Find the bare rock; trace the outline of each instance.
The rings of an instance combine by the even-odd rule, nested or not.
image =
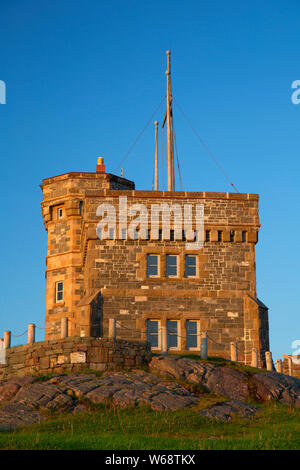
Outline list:
[[[153,358],[149,366],[153,370],[160,374],[194,383],[204,384],[209,389],[215,392],[233,399],[240,400],[246,400],[249,396],[248,383],[248,379],[246,375],[239,371],[226,367],[198,361],[192,359],[173,356],[161,356]]]
[[[292,405],[296,407],[300,407],[300,380],[297,378],[274,372],[270,372],[266,373],[257,373],[252,378],[252,383],[255,389],[255,395],[258,400],[264,401],[277,400],[285,404]]]
[[[22,426],[38,423],[44,419],[40,412],[32,409],[32,407],[27,406],[21,403],[16,402],[12,402],[2,406],[0,409],[0,431],[11,430],[17,427]]]
[[[251,406],[233,399],[232,401],[217,404],[209,408],[200,411],[199,414],[206,417],[216,419],[222,421],[231,421],[233,416],[237,416],[249,419],[253,418],[259,410],[257,407]]]

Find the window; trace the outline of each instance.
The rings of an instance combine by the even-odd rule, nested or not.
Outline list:
[[[151,277],[158,276],[158,255],[147,255],[147,277]]]
[[[167,255],[166,258],[166,277],[173,277],[177,276],[177,256],[173,255]]]
[[[230,242],[234,242],[235,232],[236,231],[232,230],[230,232]]]
[[[121,238],[122,240],[126,240],[127,236],[127,232],[126,228],[122,228],[121,231]]]
[[[158,240],[161,241],[162,239],[162,229],[159,229],[158,233],[159,231],[158,236]]]
[[[167,320],[167,349],[178,349],[179,345],[178,336],[178,321],[171,320]]]
[[[138,230],[139,229],[135,228],[133,230],[133,238],[131,239],[135,240],[138,240],[139,236]]]
[[[210,230],[206,230],[205,233],[205,240],[206,242],[210,242]]]
[[[185,258],[185,277],[195,277],[196,275],[196,256],[188,255],[186,255]]]
[[[84,205],[83,201],[80,201],[79,206],[79,214],[82,215],[83,215],[83,211]]]
[[[160,349],[161,347],[160,334],[160,322],[157,320],[147,320],[147,340],[150,344],[152,349]]]
[[[247,232],[246,231],[242,231],[242,242],[244,242],[245,244],[246,240],[246,234]]]
[[[60,219],[63,217],[63,210],[62,208],[58,208],[57,211],[57,218]]]
[[[196,320],[187,320],[186,325],[186,349],[188,350],[199,349],[199,343],[200,345],[199,336],[199,322]]]
[[[112,240],[114,239],[114,229],[113,228],[109,228],[109,239]]]
[[[182,241],[186,241],[186,237],[185,230],[182,230]]]
[[[174,231],[172,228],[170,231],[170,241],[174,241]]]
[[[63,299],[63,282],[61,281],[56,283],[55,296],[56,302],[62,301]]]
[[[218,230],[218,242],[222,242],[222,236],[223,234],[221,230]]]

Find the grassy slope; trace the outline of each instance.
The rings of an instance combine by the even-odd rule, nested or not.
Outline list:
[[[189,409],[172,412],[156,412],[147,407],[120,409],[114,407],[110,404],[104,405],[93,405],[86,402],[91,410],[73,415],[65,414],[56,414],[48,415],[46,421],[42,423],[10,432],[0,432],[0,449],[81,449],[126,450],[130,449],[139,450],[181,450],[204,449],[261,449],[265,450],[294,449],[300,449],[300,410],[274,402],[266,405],[259,405],[261,410],[253,420],[235,419],[229,423],[222,423],[199,416],[197,411],[225,399],[213,393],[204,393],[200,388],[194,392],[201,394],[201,400],[199,406]],[[251,376],[256,371],[251,368],[238,365],[238,369]],[[225,362],[212,357],[209,361],[217,363]],[[233,363],[226,362],[229,367],[236,367]]]
[[[72,415],[51,416],[43,423],[14,431],[14,432],[0,432],[0,449],[105,449],[124,450],[132,449],[136,450],[147,449],[171,450],[202,449],[263,449],[267,450],[290,449],[300,449],[300,411],[277,403],[262,406],[261,413],[253,420],[249,421],[236,419],[229,423],[221,423],[199,416],[197,410],[187,409],[183,411],[169,412],[156,412],[146,408],[135,408],[119,409],[108,406],[97,406],[93,410]]]

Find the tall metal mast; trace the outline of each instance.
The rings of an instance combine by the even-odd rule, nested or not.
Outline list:
[[[173,132],[173,121],[172,104],[171,81],[171,70],[170,57],[171,53],[169,50],[166,52],[167,56],[167,69],[166,73],[167,79],[167,98],[166,96],[167,104],[166,116],[167,124],[167,144],[168,166],[168,191],[175,191],[175,183],[174,160]]]
[[[156,121],[154,122],[155,126],[155,159],[154,176],[154,190],[157,191],[158,189],[158,121]]]

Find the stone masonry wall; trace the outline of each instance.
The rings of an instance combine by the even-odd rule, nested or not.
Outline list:
[[[33,344],[14,347],[6,350],[6,365],[0,365],[0,379],[5,379],[13,377],[22,377],[27,375],[72,372],[78,372],[90,369],[98,371],[117,370],[121,368],[130,369],[147,364],[151,359],[152,355],[146,342],[142,341],[131,341],[119,340],[113,341],[108,339],[98,338],[76,337],[71,337],[64,339],[39,342]]]
[[[293,376],[300,379],[300,356],[295,355],[294,358],[294,362],[292,362],[292,376]],[[288,360],[285,358],[282,365],[283,367],[283,373],[287,375],[289,375],[289,371]],[[299,363],[296,363],[295,360],[298,362],[299,360]]]
[[[255,247],[259,232],[258,195],[202,192],[135,191],[132,182],[107,174],[71,173],[44,180],[42,185],[43,193],[42,210],[45,227],[48,232],[48,244],[46,277],[47,289],[45,330],[47,339],[55,340],[60,334],[60,323],[63,316],[68,318],[70,336],[81,335],[107,336],[109,318],[117,319],[117,337],[126,340],[146,340],[147,320],[158,320],[165,329],[168,320],[178,320],[180,343],[178,350],[185,352],[186,324],[187,320],[197,320],[200,332],[207,331],[209,336],[209,354],[228,357],[231,341],[237,341],[247,363],[251,363],[251,351],[253,347],[258,348],[261,362],[268,347],[268,312],[261,313],[256,301],[256,278]],[[103,203],[114,205],[116,212],[116,233],[119,233],[119,196],[126,196],[128,208],[140,202],[147,207],[149,215],[153,204],[177,204],[183,210],[186,203],[192,205],[193,221],[197,204],[204,204],[204,229],[210,234],[202,249],[187,251],[185,239],[170,239],[164,235],[161,240],[155,240],[151,233],[148,241],[139,236],[136,240],[127,239],[101,240],[97,237],[96,228],[99,221],[96,208]],[[149,278],[147,274],[147,254],[156,254],[159,258],[159,276]],[[195,255],[197,263],[197,275],[193,278],[185,278],[185,258],[187,254]],[[178,273],[176,278],[166,277],[166,255],[177,255]],[[64,300],[56,300],[55,291],[58,282],[64,282]],[[61,205],[64,214],[59,220],[55,220],[56,210]],[[86,299],[92,299],[99,294],[99,302],[88,304]],[[171,217],[171,230],[175,228],[173,217]],[[128,226],[134,216],[128,216]],[[98,322],[100,326],[96,329],[92,325]],[[147,224],[150,230],[150,216]]]

